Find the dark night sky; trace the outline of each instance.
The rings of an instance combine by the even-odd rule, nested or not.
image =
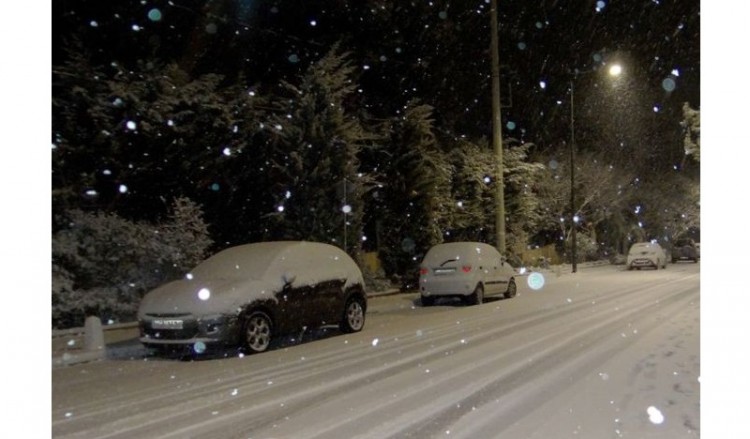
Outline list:
[[[62,59],[62,43],[77,33],[103,64],[115,61],[125,66],[155,58],[178,62],[194,74],[216,72],[234,75],[241,70],[252,83],[270,85],[282,78],[290,81],[337,42],[352,54],[352,62],[361,66],[359,79],[368,109],[377,116],[390,117],[413,97],[434,106],[438,126],[459,135],[490,136],[489,0],[423,1],[288,0],[284,1],[240,0],[212,1],[123,1],[68,0],[53,2],[53,63]],[[552,148],[568,137],[570,71],[590,71],[617,61],[625,64],[628,86],[614,97],[591,91],[607,86],[601,75],[584,75],[576,84],[577,113],[610,113],[602,129],[614,130],[615,123],[622,134],[609,143],[640,143],[640,139],[678,132],[683,101],[700,108],[700,20],[698,0],[550,0],[535,2],[516,0],[499,2],[504,135]],[[623,126],[613,114],[622,111],[615,103],[630,94],[628,112],[639,116]],[[584,116],[580,130],[582,147],[586,147],[588,124]],[[675,143],[669,136],[662,142]]]

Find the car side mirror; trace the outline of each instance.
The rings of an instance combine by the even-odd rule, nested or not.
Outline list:
[[[296,279],[296,275],[292,273],[287,271],[282,275],[282,279],[285,287],[289,287],[293,284]]]

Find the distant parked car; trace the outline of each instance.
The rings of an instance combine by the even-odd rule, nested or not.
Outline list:
[[[675,263],[678,261],[692,261],[697,263],[700,257],[699,247],[690,237],[676,240],[672,252],[672,262]]]
[[[146,347],[159,348],[190,347],[199,354],[210,345],[227,345],[243,347],[249,353],[263,352],[268,348],[273,337],[308,327],[338,324],[341,331],[349,333],[360,331],[364,326],[367,303],[361,271],[356,264],[343,250],[328,244],[310,242],[291,241],[287,242],[267,242],[242,245],[221,251],[195,267],[185,278],[165,284],[146,294],[140,305],[138,314],[141,336],[140,340]]]
[[[474,242],[457,242],[436,245],[429,249],[421,264],[419,286],[422,304],[426,306],[433,305],[437,297],[459,297],[469,304],[481,304],[485,296],[496,295],[502,295],[508,298],[516,296],[515,270],[507,263],[493,246],[484,243]]]
[[[651,267],[655,269],[666,268],[667,258],[665,251],[658,243],[646,242],[642,242],[633,244],[629,251],[627,259],[627,267],[629,271],[635,268],[639,270],[644,267]]]

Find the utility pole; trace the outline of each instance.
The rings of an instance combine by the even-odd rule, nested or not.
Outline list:
[[[570,182],[571,186],[570,193],[570,206],[571,212],[570,216],[571,230],[571,250],[572,272],[577,273],[577,245],[576,228],[575,185],[575,128],[574,105],[574,87],[575,77],[570,80],[570,101],[571,123],[570,130],[571,134],[570,155]]]
[[[498,33],[497,0],[491,0],[491,43],[492,81],[492,97],[493,145],[497,162],[496,201],[496,216],[495,220],[496,234],[496,245],[500,254],[506,256],[505,221],[504,188],[503,155],[501,117],[500,88],[499,49]]]

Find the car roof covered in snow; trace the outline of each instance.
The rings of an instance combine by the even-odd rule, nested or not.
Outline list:
[[[226,249],[212,256],[194,268],[190,274],[196,279],[207,278],[249,278],[275,282],[294,279],[294,283],[315,284],[318,280],[334,278],[347,279],[347,283],[362,283],[361,271],[351,258],[341,249],[330,244],[302,241],[275,241],[246,244]]]
[[[634,249],[656,248],[660,248],[660,245],[656,243],[646,242],[643,242],[639,243],[634,243],[631,247],[631,251]]]
[[[467,260],[474,260],[478,258],[500,257],[499,252],[492,246],[488,244],[479,242],[454,242],[452,243],[446,243],[438,244],[429,249],[424,258],[424,263],[429,264],[441,263],[450,259],[458,261],[462,259]]]

